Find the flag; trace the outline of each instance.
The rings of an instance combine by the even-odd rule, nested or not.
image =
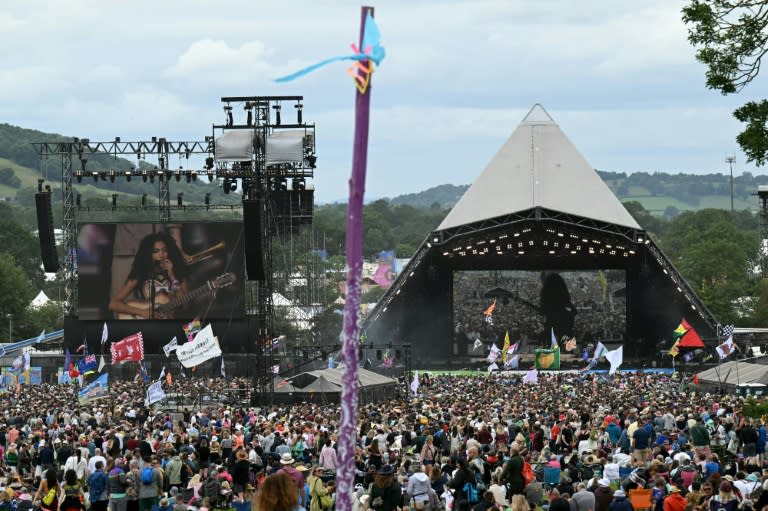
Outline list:
[[[586,346],[583,350],[581,358],[582,361],[588,361],[590,358],[589,354],[589,350]]]
[[[692,379],[692,383],[696,385],[699,385],[699,379],[698,374],[695,374]]]
[[[623,361],[623,346],[621,346],[614,350],[607,352],[605,355],[606,360],[610,363],[609,375],[614,374],[618,368],[622,365]]]
[[[76,352],[85,351],[87,354],[87,343],[85,338],[84,337],[83,343],[77,348]]]
[[[184,332],[187,337],[187,342],[192,341],[195,335],[201,328],[201,322],[200,318],[194,318],[191,322],[187,323],[182,326]]]
[[[507,354],[509,355],[513,355],[519,348],[520,341],[517,341],[516,343],[511,346],[507,349]]]
[[[597,364],[598,360],[596,359],[591,359],[586,367],[581,370],[581,371],[585,371],[592,370]]]
[[[607,349],[602,343],[603,342],[598,342],[595,348],[595,350],[592,358],[596,361],[600,358],[605,355],[605,354],[608,350]]]
[[[108,329],[107,324],[108,323],[104,322],[102,334],[101,339],[101,345],[105,344],[108,339]]]
[[[24,353],[24,370],[25,372],[30,370],[30,365],[31,363],[30,358],[30,354],[28,351]],[[30,383],[28,377],[27,379],[27,383]]]
[[[504,345],[503,343],[502,352],[502,362],[506,363],[507,356],[507,352],[510,346],[510,339],[508,331],[508,329],[505,334]]]
[[[727,357],[733,353],[735,347],[732,336],[729,336],[727,340],[722,344],[716,347],[715,349],[719,356],[721,360]]]
[[[704,344],[701,338],[693,328],[690,328],[682,337],[679,342],[679,347],[692,348],[703,348]]]
[[[536,369],[530,369],[523,377],[522,382],[525,383],[530,383],[535,384],[537,383],[537,379],[538,373]]]
[[[670,349],[668,353],[673,358],[679,355],[679,339],[677,339]]]
[[[335,368],[334,359],[333,355],[329,355],[328,360],[328,369],[333,369]]]
[[[106,365],[104,355],[101,356],[101,357],[97,371],[98,371],[100,374]]]
[[[277,365],[273,365],[271,369],[272,369],[272,373],[278,375],[280,371],[280,367],[279,364],[275,364]]]
[[[178,345],[177,337],[175,335],[172,340],[170,342],[163,346],[163,350],[166,357],[169,357],[171,352],[175,351],[177,349]]]
[[[64,371],[68,371],[71,363],[71,355],[68,349],[68,347],[65,351],[64,367]]]
[[[678,339],[682,337],[691,327],[686,320],[682,318],[680,323],[673,332],[673,338]]]
[[[486,322],[492,325],[493,323],[492,315],[495,310],[496,306],[496,299],[494,299],[493,303],[487,307],[483,313],[485,317]]]
[[[77,362],[78,372],[84,376],[87,376],[96,372],[97,370],[97,363],[96,358],[94,354],[88,354]]]
[[[220,373],[222,377],[222,378],[226,378],[225,365],[224,359],[222,355],[221,360],[221,364]]]
[[[575,350],[577,345],[575,337],[571,337],[565,344],[565,350],[568,352]]]
[[[730,324],[731,325],[726,325],[722,327],[721,333],[723,337],[727,338],[732,336],[734,329],[734,325]]]
[[[143,336],[140,331],[127,337],[116,343],[112,343],[110,347],[112,358],[112,364],[131,362],[138,362],[144,359],[144,353]]]
[[[142,361],[138,365],[138,375],[144,383],[149,383],[150,379],[146,365],[146,363]]]
[[[559,346],[557,340],[555,336],[554,330],[552,327],[551,332],[551,349],[553,349],[554,350],[559,348]]]
[[[38,337],[35,342],[37,344],[41,343],[44,340],[45,336],[45,330],[43,330]]]
[[[388,349],[384,354],[381,366],[382,368],[386,368],[388,369],[393,367],[394,363],[394,358],[390,353]]]
[[[80,405],[84,405],[96,399],[108,397],[108,374],[105,373],[101,375],[89,384],[81,389],[78,393],[78,401]]]
[[[154,403],[160,401],[166,397],[166,395],[162,388],[162,384],[161,381],[156,381],[151,385],[147,388],[147,392],[145,401],[145,405],[149,406]]]
[[[476,351],[482,347],[483,345],[482,341],[478,338],[474,341],[473,347],[473,351]]]
[[[419,377],[417,372],[414,372],[414,376],[410,386],[411,391],[415,394],[417,394],[420,383],[419,382]]]
[[[559,369],[560,365],[560,349],[537,349],[534,351],[535,355],[535,362],[534,367],[537,369]]]
[[[166,373],[166,368],[167,367],[163,366],[160,374],[158,378],[160,380],[162,380],[164,377]]]
[[[493,351],[491,351],[487,357],[487,361],[490,363],[494,363],[498,358],[498,353]]]
[[[519,367],[519,355],[515,355],[508,359],[504,365],[504,369],[515,369]]]
[[[491,363],[488,367],[488,373],[490,373],[494,371],[499,369],[498,365],[494,362],[495,363]]]
[[[24,362],[24,356],[25,355],[21,354],[13,360],[12,367],[13,372],[18,373],[19,373],[23,370]]]

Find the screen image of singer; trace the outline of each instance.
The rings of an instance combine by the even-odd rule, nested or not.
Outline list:
[[[78,233],[77,264],[79,300],[79,319],[84,320],[153,320],[207,318],[239,318],[244,316],[244,273],[242,224],[235,222],[189,223],[89,223],[79,225]]]

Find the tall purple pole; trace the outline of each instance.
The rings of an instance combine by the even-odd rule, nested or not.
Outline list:
[[[336,511],[351,511],[354,488],[356,438],[359,382],[358,377],[358,341],[359,333],[358,322],[361,297],[363,202],[365,186],[370,106],[371,83],[362,91],[358,88],[356,92],[355,119],[352,171],[349,183],[349,197],[347,214],[346,237],[347,278],[346,283],[346,300],[344,310],[344,334],[343,353],[345,365],[341,398],[342,409],[338,443],[339,463],[336,480]],[[373,16],[373,8],[364,6],[361,10],[360,43],[360,51],[365,51],[363,44],[366,17],[369,12]],[[363,64],[371,65],[367,59]]]

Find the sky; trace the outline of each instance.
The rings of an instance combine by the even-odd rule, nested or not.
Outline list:
[[[474,0],[456,1],[387,0],[374,6],[387,56],[373,76],[366,199],[392,197],[444,184],[466,185],[475,179],[534,103],[541,103],[595,169],[619,172],[728,173],[727,155],[736,155],[734,174],[764,172],[745,162],[734,139],[742,128],[730,113],[766,88],[764,75],[738,95],[725,96],[705,88],[705,67],[696,61],[679,13],[685,2],[674,0],[619,2],[612,0]],[[175,140],[201,140],[225,120],[220,97],[243,95],[304,95],[304,120],[316,123],[317,161],[314,183],[318,203],[346,200],[351,166],[355,90],[344,63],[333,64],[291,84],[276,84],[273,79],[323,59],[348,53],[359,32],[360,3],[348,1],[250,0],[201,1],[7,0],[0,3],[0,121],[27,128],[97,140],[146,140],[154,136]]]

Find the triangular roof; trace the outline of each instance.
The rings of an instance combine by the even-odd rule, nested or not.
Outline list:
[[[480,175],[473,183],[441,223],[437,230],[448,229],[539,207],[632,228],[642,229],[589,163],[583,157],[541,105],[536,103]]]
[[[38,308],[48,303],[50,300],[44,291],[41,290],[31,302],[30,305],[34,308]]]

